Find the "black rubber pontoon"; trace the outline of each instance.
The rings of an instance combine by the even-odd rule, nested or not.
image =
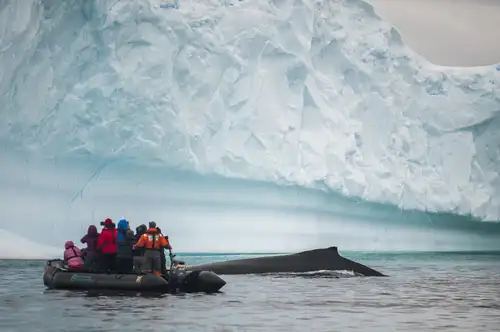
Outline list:
[[[213,272],[209,271],[187,271],[183,261],[174,261],[171,268],[165,276],[160,276],[153,274],[112,274],[81,272],[70,271],[65,268],[62,260],[57,259],[48,261],[45,267],[43,278],[44,285],[51,289],[82,290],[107,290],[149,292],[172,293],[178,292],[189,293],[199,292],[210,293],[218,292],[226,283],[223,279]]]
[[[220,275],[253,274],[295,272],[308,272],[324,270],[339,271],[344,270],[351,271],[364,276],[385,276],[385,275],[364,265],[345,258],[339,255],[337,247],[331,247],[327,248],[310,250],[294,254],[262,257],[224,261],[190,266],[186,268],[191,271],[211,271]]]

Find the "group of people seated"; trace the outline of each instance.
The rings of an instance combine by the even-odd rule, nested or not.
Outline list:
[[[137,227],[135,235],[130,228],[129,223],[126,219],[119,220],[117,227],[109,217],[100,224],[104,227],[99,234],[95,225],[89,226],[87,234],[82,237],[81,243],[87,244],[87,249],[80,250],[72,241],[65,242],[64,261],[70,270],[103,273],[134,273],[138,274],[149,273],[160,275],[166,273],[166,264],[165,249],[172,249],[168,240],[168,236],[164,236],[153,220],[147,228],[144,224]]]

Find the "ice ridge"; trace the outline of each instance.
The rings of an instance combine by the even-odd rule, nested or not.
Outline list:
[[[393,204],[405,209],[455,212],[492,220],[500,218],[500,96],[498,67],[453,68],[432,65],[404,45],[397,30],[379,18],[369,4],[360,0],[258,0],[236,1],[182,1],[177,8],[161,8],[162,1],[129,0],[69,1],[12,1],[0,4],[0,140],[9,148],[53,158],[70,158],[83,155],[106,159],[127,158],[139,164],[155,164],[207,173],[329,190],[378,202]]]

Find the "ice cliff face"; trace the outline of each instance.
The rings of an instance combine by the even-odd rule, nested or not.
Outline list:
[[[211,174],[336,191],[372,201],[393,204],[405,209],[448,211],[491,219],[500,219],[500,88],[500,73],[495,67],[473,68],[444,68],[431,65],[404,45],[397,30],[377,17],[369,4],[360,0],[344,1],[312,0],[181,1],[179,9],[163,9],[157,1],[48,1],[3,1],[0,8],[0,139],[6,149],[59,159],[87,156],[101,160],[129,159],[139,165],[153,164]]]

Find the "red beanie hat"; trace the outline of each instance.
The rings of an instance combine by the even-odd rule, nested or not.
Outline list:
[[[104,222],[105,227],[106,226],[112,224],[112,219],[108,218],[106,218]]]

